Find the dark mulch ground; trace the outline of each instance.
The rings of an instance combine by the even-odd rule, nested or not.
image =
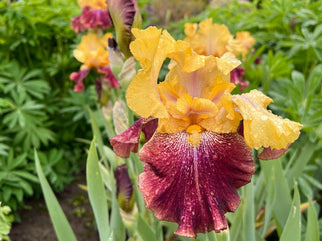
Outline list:
[[[76,235],[78,241],[99,241],[98,234],[94,225],[94,217],[89,202],[87,192],[79,188],[79,184],[85,184],[85,175],[80,175],[75,177],[75,181],[66,187],[64,191],[56,195],[60,204],[72,227],[72,228]],[[43,199],[37,200],[30,200],[26,202],[25,209],[19,212],[21,223],[14,223],[11,230],[10,235],[11,241],[56,241],[58,240],[49,217],[45,203]]]

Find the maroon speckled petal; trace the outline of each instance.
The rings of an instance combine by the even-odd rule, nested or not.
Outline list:
[[[74,31],[76,34],[77,32],[77,34],[86,30],[86,27],[82,24],[81,20],[81,16],[76,16],[78,17],[74,17],[71,22],[71,27]]]
[[[141,131],[142,127],[143,118],[139,118],[131,127],[119,135],[116,136],[111,139],[110,142],[116,155],[125,158],[129,157],[131,151],[133,152],[137,152],[138,150],[138,144]]]
[[[156,130],[158,126],[158,119],[154,118],[156,119],[149,120],[144,124],[142,128],[142,132],[143,132],[145,136],[145,140],[148,141],[151,139]]]
[[[108,10],[109,9],[95,9],[88,7],[90,6],[86,6],[82,9],[82,13],[80,17],[81,18],[80,20],[86,28],[90,29],[99,28],[103,30],[111,26],[112,24]]]
[[[269,160],[276,159],[283,155],[288,149],[290,145],[289,143],[286,148],[280,149],[271,149],[269,146],[268,148],[264,148],[262,152],[256,156],[259,157],[257,158],[264,160]]]
[[[120,83],[118,81],[114,75],[110,67],[111,66],[104,65],[106,66],[99,66],[98,68],[98,72],[104,74],[103,80],[109,83],[110,87],[113,88],[121,87]]]
[[[108,28],[113,25],[112,24],[108,10],[109,9],[95,9],[88,6],[84,6],[86,7],[83,7],[81,15],[78,16],[73,18],[71,22],[71,26],[75,33],[79,33],[84,31],[88,29],[91,29],[98,28],[103,30]]]
[[[150,118],[139,118],[131,127],[119,135],[116,136],[111,139],[110,142],[116,155],[125,158],[129,157],[131,151],[136,153],[138,151],[138,147],[140,135],[141,131],[143,131],[146,136],[146,140],[150,139],[153,134],[152,131],[155,131],[156,129],[157,124],[156,119]]]
[[[237,192],[237,188],[249,183],[254,172],[254,164],[251,149],[247,146],[242,137],[238,133],[220,134],[207,131],[201,134],[201,141],[199,147],[194,147],[187,143],[189,136],[186,132],[174,133],[175,134],[155,133],[151,140],[144,145],[139,154],[141,160],[145,162],[144,171],[139,177],[139,187],[145,199],[147,208],[151,209],[156,217],[161,220],[170,221],[180,223],[176,234],[189,237],[195,237],[197,232],[208,232],[214,230],[218,232],[227,228],[227,221],[224,215],[227,212],[234,212],[240,203],[240,199]]]

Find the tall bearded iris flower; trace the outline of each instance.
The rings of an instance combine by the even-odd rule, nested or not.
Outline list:
[[[109,14],[107,4],[105,0],[78,0],[78,4],[82,9],[82,13],[78,16],[73,18],[71,22],[71,26],[73,30],[77,33],[84,31],[88,29],[93,29],[97,28],[102,30],[110,27],[112,24]]]
[[[231,92],[236,86],[230,82],[230,71],[241,63],[230,53],[226,53],[219,57],[197,54],[187,41],[175,41],[169,34],[154,27],[144,30],[133,29],[132,31],[136,39],[131,43],[130,48],[133,55],[140,63],[142,68],[130,84],[126,95],[128,106],[141,117],[129,130],[111,140],[111,144],[117,149],[116,153],[123,156],[127,155],[130,149],[134,149],[132,140],[151,121],[159,120],[152,125],[156,130],[154,134],[139,152],[140,160],[145,162],[144,171],[139,177],[139,187],[144,197],[147,208],[150,208],[158,219],[175,222],[179,224],[176,234],[194,238],[197,232],[220,231],[227,228],[227,221],[223,215],[227,212],[233,212],[238,207],[240,200],[236,189],[250,182],[254,169],[253,158],[251,148],[258,149],[262,147],[274,149],[282,149],[297,139],[300,133],[301,124],[276,116],[265,108],[272,100],[257,90],[253,90],[249,93],[240,95],[232,95]],[[158,84],[159,71],[166,58],[170,58],[169,71],[164,81]],[[236,133],[242,121],[243,125],[243,135]],[[119,143],[127,139],[128,143]],[[124,148],[127,144],[132,148]]]
[[[88,75],[90,69],[94,69],[98,72],[104,75],[104,81],[110,82],[109,83],[112,88],[120,86],[113,74],[110,67],[110,63],[108,57],[108,52],[107,47],[109,38],[112,38],[112,34],[108,33],[101,37],[94,33],[88,33],[82,37],[81,43],[77,47],[77,49],[73,51],[74,57],[80,62],[84,64],[81,67],[79,72],[74,72],[70,75],[70,79],[76,82],[74,89],[74,91],[79,92],[83,91],[85,87],[83,83],[84,78]]]

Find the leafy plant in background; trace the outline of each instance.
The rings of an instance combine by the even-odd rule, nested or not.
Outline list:
[[[75,1],[59,1],[49,2],[45,0],[30,0],[27,5],[24,1],[11,2],[3,0],[0,4],[1,41],[0,48],[1,58],[7,62],[15,60],[22,66],[31,69],[36,68],[41,69],[49,85],[54,89],[60,90],[60,93],[65,94],[71,86],[67,80],[71,69],[75,67],[77,63],[71,56],[70,49],[70,45],[74,43],[75,35],[69,26],[71,17],[79,11],[76,7]]]
[[[59,1],[29,0],[28,4],[24,1],[0,1],[0,93],[0,127],[1,135],[0,139],[1,173],[0,184],[1,196],[0,201],[10,206],[17,220],[16,210],[23,205],[23,198],[32,195],[39,195],[39,184],[33,180],[15,176],[21,174],[28,173],[32,175],[36,172],[31,147],[36,147],[46,167],[46,174],[55,190],[62,190],[64,186],[72,180],[72,174],[85,168],[85,161],[82,155],[85,144],[75,139],[91,137],[89,115],[83,115],[87,106],[95,106],[97,101],[88,94],[84,100],[74,98],[70,92],[71,84],[69,80],[69,73],[78,65],[71,54],[71,47],[74,43],[76,36],[70,27],[70,21],[72,16],[79,12],[74,1]],[[11,166],[16,161],[22,161],[18,166]]]
[[[10,240],[8,236],[9,233],[11,228],[11,224],[13,221],[13,219],[11,215],[10,214],[11,210],[10,207],[6,206],[1,206],[1,202],[0,205],[0,240],[5,240],[3,241]]]
[[[320,64],[313,69],[306,80],[305,77],[300,71],[293,71],[290,78],[280,78],[275,81],[270,91],[271,96],[275,96],[277,100],[272,108],[282,110],[294,119],[304,124],[304,130],[311,133],[313,140],[317,138],[321,139],[321,135],[318,131],[321,124],[322,110],[321,112],[322,104],[321,99],[322,89],[321,85],[322,65]]]
[[[8,204],[12,209],[16,210],[18,206],[22,204],[24,196],[31,196],[34,192],[32,186],[36,183],[38,183],[38,179],[34,175],[29,172],[32,163],[28,163],[26,154],[16,155],[13,149],[10,149],[8,156],[4,156],[0,157],[0,199],[3,202]]]
[[[32,71],[28,72],[24,68],[20,68],[17,62],[12,62],[9,66],[3,69],[0,78],[0,82],[4,86],[3,91],[7,96],[7,98],[2,98],[3,107],[2,110],[3,120],[2,124],[4,129],[6,129],[8,133],[17,133],[13,141],[14,146],[19,144],[17,143],[22,143],[23,150],[28,150],[32,146],[39,147],[41,143],[46,145],[49,141],[54,139],[54,133],[46,126],[48,122],[48,115],[46,115],[46,110],[43,104],[44,96],[49,93],[50,89],[46,81],[42,79],[40,71],[36,69]]]

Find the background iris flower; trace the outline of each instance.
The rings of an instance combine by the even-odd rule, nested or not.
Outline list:
[[[255,40],[248,32],[244,31],[236,33],[236,38],[231,34],[229,30],[225,25],[221,24],[213,24],[211,17],[199,23],[185,23],[185,33],[187,36],[185,39],[198,54],[209,55],[220,57],[227,52],[233,53],[237,57],[241,54],[244,60],[246,56],[252,46],[255,42]]]
[[[119,86],[118,82],[114,76],[109,65],[110,64],[108,56],[108,52],[107,48],[109,38],[112,38],[112,34],[108,33],[101,37],[94,33],[88,33],[82,37],[81,43],[77,47],[77,49],[73,51],[74,57],[80,62],[84,64],[81,67],[79,72],[74,72],[70,75],[70,79],[76,82],[74,89],[74,91],[79,92],[84,90],[84,86],[83,82],[84,78],[88,75],[90,69],[94,69],[98,72],[105,75],[104,76],[103,80],[109,82],[111,87],[114,88]]]
[[[82,32],[88,29],[95,29],[93,28],[105,29],[111,26],[112,24],[111,20],[109,15],[108,8],[106,1],[102,0],[90,0],[92,1],[84,0],[78,0],[78,4],[82,9],[82,13],[78,16],[73,18],[71,22],[71,26],[73,30],[77,33]]]
[[[216,57],[220,57],[229,52],[233,53],[236,57],[241,56],[243,61],[244,61],[252,46],[255,44],[256,40],[251,36],[249,32],[245,31],[241,31],[236,33],[236,38],[230,33],[228,28],[224,25],[217,24],[213,24],[211,17],[199,23],[185,23],[185,32],[186,36],[185,41],[189,42],[194,51],[195,51],[199,54],[206,55],[212,55]],[[245,69],[242,67],[238,67],[231,71],[231,82],[240,85],[239,90],[242,91],[248,87],[249,82],[244,80],[244,73]]]
[[[200,55],[194,51],[191,45],[185,41],[175,41],[169,34],[154,27],[150,27],[145,30],[133,29],[132,31],[136,39],[131,43],[130,48],[133,55],[140,63],[142,68],[130,84],[126,95],[128,106],[141,117],[129,130],[111,140],[115,152],[123,157],[129,154],[130,149],[136,151],[132,144],[131,148],[123,148],[130,144],[121,141],[132,140],[148,121],[158,119],[158,124],[151,128],[155,133],[139,152],[140,160],[145,162],[144,171],[139,177],[139,187],[145,199],[146,204],[158,219],[180,223],[176,234],[194,238],[197,232],[218,231],[228,228],[224,213],[235,211],[240,201],[237,191],[238,188],[250,182],[254,169],[253,157],[251,148],[258,149],[262,147],[274,149],[283,149],[299,137],[301,124],[273,115],[266,107],[272,100],[259,91],[253,89],[250,93],[232,96],[231,92],[236,86],[230,82],[230,72],[241,63],[232,53],[226,53],[219,57],[211,55]],[[158,84],[159,71],[166,58],[170,58],[169,71],[164,81]],[[243,134],[237,132],[243,122]]]

